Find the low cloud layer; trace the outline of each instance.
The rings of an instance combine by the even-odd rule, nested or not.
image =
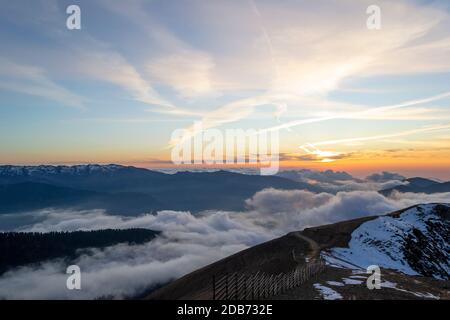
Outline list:
[[[356,178],[344,171],[336,171],[330,170],[322,171],[307,169],[303,169],[299,170],[290,170],[282,171],[277,175],[296,181],[311,184],[318,186],[326,192],[335,193],[342,191],[378,191],[391,188],[402,185],[408,185],[409,183],[404,176],[396,173],[385,172],[372,174],[364,179]]]
[[[84,211],[68,211],[64,212],[49,210],[26,214],[19,217],[21,227],[11,223],[12,216],[0,216],[0,226],[11,225],[13,230],[43,232],[69,230],[88,230],[110,228],[146,228],[163,231],[161,236],[147,244],[139,245],[116,245],[103,250],[93,249],[77,258],[74,263],[80,266],[82,273],[82,290],[68,291],[65,285],[67,277],[65,273],[67,262],[60,260],[52,260],[38,266],[18,268],[3,275],[0,279],[0,298],[35,299],[71,299],[109,297],[120,298],[140,294],[151,287],[160,285],[214,261],[249,247],[285,234],[290,231],[299,230],[308,227],[375,214],[382,214],[419,203],[438,202],[450,202],[450,193],[428,195],[395,192],[388,198],[374,191],[361,191],[339,192],[335,195],[324,193],[316,194],[300,190],[283,191],[272,189],[267,189],[259,192],[247,201],[248,210],[244,212],[206,212],[196,215],[185,212],[162,211],[155,215],[148,214],[133,218],[107,215],[102,210]]]
[[[371,175],[366,178],[368,181],[379,182],[387,182],[393,180],[402,180],[406,179],[405,177],[396,173],[387,172],[383,172],[381,173],[376,173]]]
[[[287,231],[298,230],[308,227],[317,226],[370,215],[377,215],[387,213],[421,203],[438,203],[450,201],[450,193],[430,194],[422,194],[393,192],[390,197],[386,197],[379,193],[374,191],[361,191],[339,192],[335,195],[326,193],[316,194],[301,190],[283,191],[272,189],[267,189],[255,194],[251,199],[247,200],[247,204],[253,214],[256,214],[265,221],[271,221],[283,230]]]

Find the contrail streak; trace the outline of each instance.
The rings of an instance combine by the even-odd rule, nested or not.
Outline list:
[[[269,128],[262,130],[262,132],[267,131],[275,131],[283,129],[287,129],[299,125],[319,122],[336,119],[342,119],[351,118],[362,115],[374,113],[396,109],[407,107],[440,100],[445,98],[450,97],[450,92],[446,92],[441,94],[434,96],[417,100],[413,100],[404,102],[397,104],[387,106],[383,106],[356,112],[345,113],[341,115],[337,116],[336,115],[323,117],[314,118],[298,120],[290,122]]]
[[[254,0],[249,0],[251,6],[255,14],[258,18],[260,26],[261,31],[264,37],[264,39],[267,45],[275,72],[277,77],[279,76],[279,69],[275,59],[275,57],[273,45],[268,32],[264,25],[263,20],[263,18]]]
[[[350,138],[344,139],[330,140],[324,141],[308,144],[305,146],[315,146],[332,145],[353,142],[357,142],[375,140],[379,140],[389,138],[404,136],[410,135],[418,133],[428,132],[442,130],[450,129],[450,124],[446,124],[448,125],[443,125],[437,126],[411,130],[390,134],[380,135],[365,137]],[[304,149],[305,144],[299,148]]]

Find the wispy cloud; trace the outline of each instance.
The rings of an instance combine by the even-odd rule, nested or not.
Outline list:
[[[339,159],[343,159],[348,157],[350,155],[341,152],[329,151],[325,151],[321,150],[315,145],[309,143],[307,144],[300,147],[300,148],[305,151],[307,155],[303,156],[302,160],[316,161],[325,162],[332,162]]]
[[[250,127],[267,131],[284,130],[293,149],[303,142],[293,138],[291,128],[306,125],[307,141],[335,139],[335,128],[345,122],[350,127],[360,120],[379,121],[380,128],[369,134],[359,125],[357,136],[379,135],[394,121],[409,121],[408,126],[421,126],[422,122],[435,123],[449,117],[446,113],[448,105],[436,106],[435,102],[450,98],[445,83],[450,67],[450,18],[448,9],[430,2],[392,1],[379,0],[376,4],[382,7],[382,30],[372,31],[366,29],[366,8],[374,1],[288,1],[284,2],[251,0],[246,2],[193,0],[175,5],[165,1],[130,0],[126,2],[102,0],[95,1],[79,0],[84,18],[81,32],[70,32],[64,27],[65,8],[60,2],[51,0],[51,6],[43,6],[43,0],[29,5],[8,3],[0,14],[8,28],[0,32],[3,54],[12,61],[27,61],[26,65],[2,70],[0,88],[46,99],[74,107],[90,106],[97,111],[109,104],[116,114],[100,115],[92,113],[87,117],[104,122],[143,123],[159,118],[200,121],[203,129],[225,126]],[[95,96],[95,101],[102,99],[100,107],[84,100],[76,92]],[[26,41],[20,38],[19,26],[38,41]],[[196,133],[194,125],[184,124],[187,138]],[[133,108],[131,115],[127,117],[123,110],[117,111],[118,104],[124,105],[124,109]],[[156,124],[148,130],[159,130],[163,124]],[[166,144],[170,137],[161,138],[160,144]],[[318,155],[308,154],[309,159],[320,159]],[[405,101],[390,106],[389,101]],[[355,144],[377,139],[348,142]],[[430,96],[420,100],[417,96]]]
[[[251,71],[244,65],[250,60],[259,60],[266,70],[271,70],[271,81],[263,83],[257,88],[265,93],[235,101],[219,107],[204,116],[202,120],[205,127],[219,126],[224,123],[236,122],[251,117],[257,107],[271,104],[287,106],[286,117],[298,109],[307,110],[311,107],[300,102],[306,98],[313,96],[317,100],[325,99],[326,94],[339,89],[342,82],[375,75],[402,74],[406,72],[432,72],[450,70],[450,62],[441,55],[439,50],[446,49],[447,38],[435,37],[442,25],[450,23],[449,15],[444,11],[430,6],[419,6],[403,1],[394,3],[382,1],[385,26],[381,32],[369,32],[364,25],[366,17],[364,8],[365,2],[353,4],[346,2],[327,3],[327,12],[319,18],[312,16],[313,10],[294,10],[289,4],[282,8],[268,3],[258,3],[258,8],[253,7],[258,25],[264,20],[263,30],[247,39],[248,47],[239,48],[237,52],[242,58],[242,71],[237,78],[248,80],[247,73]],[[395,109],[404,108],[442,99],[449,96],[444,95],[377,108],[362,106],[365,110],[358,113],[334,113],[321,117],[294,121],[272,127],[268,130],[278,130],[300,125],[335,119],[373,119],[380,118],[380,112],[383,119],[397,119],[402,116],[399,112],[388,112]],[[269,53],[268,57],[257,54],[252,58],[246,54],[254,53],[250,46]],[[216,57],[216,63],[223,65],[232,60]],[[421,115],[416,111],[416,119],[430,119],[431,115]],[[224,15],[234,12],[231,4],[224,9]],[[390,62],[390,68],[378,68],[385,60]],[[308,25],[306,29],[293,21],[307,21]],[[420,61],[421,70],[407,67],[414,65],[416,61]],[[403,52],[408,52],[408,59],[398,58]],[[212,76],[217,79],[227,75],[217,73]],[[238,39],[243,40],[249,35],[244,32]],[[333,12],[333,19],[327,19],[329,12]],[[435,52],[437,60],[429,59]],[[259,77],[258,70],[254,70],[254,76]],[[315,8],[316,3],[307,5]],[[220,121],[214,119],[220,114]],[[255,83],[260,83],[260,79],[255,79]],[[237,70],[235,65],[229,69]],[[253,24],[256,19],[249,19]],[[354,17],[360,17],[360,22]],[[242,88],[247,88],[243,82]],[[317,6],[323,3],[318,1]]]
[[[362,142],[374,140],[381,140],[391,138],[406,136],[423,133],[446,130],[450,130],[450,124],[445,125],[440,125],[421,128],[409,130],[388,134],[369,136],[349,138],[343,139],[329,140],[312,143],[299,147],[303,149],[309,147],[314,147],[326,145],[346,144],[349,143]]]
[[[349,158],[354,154],[350,153],[327,151],[323,151],[312,145],[308,144],[309,145],[300,147],[306,152],[304,153],[281,153],[279,156],[280,161],[299,161],[303,162],[306,161],[321,162],[325,163],[343,159]]]
[[[147,69],[154,82],[169,86],[177,91],[184,97],[188,98],[214,94],[214,85],[211,78],[211,72],[214,67],[214,63],[210,56],[202,53],[198,53],[190,51],[175,53],[171,55],[157,58],[148,63]]]
[[[350,112],[344,112],[327,116],[291,121],[280,125],[265,129],[265,131],[274,131],[291,128],[296,126],[313,123],[331,120],[340,119],[389,119],[392,115],[392,111],[398,109],[419,105],[444,99],[450,97],[450,92],[446,92],[441,94],[420,99],[407,101],[396,104],[378,107],[370,107],[366,106],[366,108],[360,111]]]
[[[42,98],[59,103],[64,106],[74,107],[84,109],[83,98],[52,81],[47,75],[44,69],[33,66],[18,64],[3,57],[0,57],[0,89],[17,92]]]
[[[91,50],[82,52],[78,64],[78,71],[92,78],[112,83],[123,88],[131,94],[134,99],[141,102],[149,104],[162,106],[170,109],[175,107],[169,102],[158,94],[154,89],[137,71],[134,67],[130,64],[119,54],[113,51],[102,50],[99,48],[91,48]]]

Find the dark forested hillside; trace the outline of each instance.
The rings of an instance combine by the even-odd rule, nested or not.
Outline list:
[[[75,258],[77,254],[77,250],[89,248],[102,248],[120,243],[137,244],[141,244],[151,240],[160,232],[146,229],[133,229],[119,230],[108,229],[104,230],[65,232],[35,233],[22,233],[16,232],[0,233],[0,275],[11,268],[56,258]]]
[[[0,214],[4,213],[23,212],[37,210],[47,208],[57,208],[62,209],[69,208],[78,210],[100,209],[104,209],[111,214],[137,214],[145,212],[150,212],[162,207],[152,196],[147,194],[127,192],[115,193],[111,193],[83,190],[51,185],[43,183],[27,182],[22,182],[24,183],[0,185]]]

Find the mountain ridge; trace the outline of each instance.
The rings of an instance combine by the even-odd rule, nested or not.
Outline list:
[[[288,190],[301,189],[316,192],[323,191],[318,187],[275,176],[248,175],[220,170],[213,172],[179,172],[172,175],[146,169],[129,166],[111,165],[83,165],[81,166],[0,166],[0,185],[9,186],[21,183],[35,183],[36,188],[43,184],[59,188],[65,188],[74,189],[81,193],[90,192],[113,195],[135,194],[136,197],[142,197],[141,203],[145,203],[145,197],[154,200],[154,204],[133,209],[131,202],[130,209],[133,214],[150,212],[159,209],[196,212],[207,210],[245,210],[245,201],[257,192],[267,188],[272,188]],[[119,208],[110,208],[116,212],[122,208],[127,215],[127,208],[119,205]],[[0,212],[5,212],[6,208],[2,208],[0,201]],[[16,197],[20,200],[20,192]]]
[[[383,195],[387,196],[391,195],[394,191],[405,193],[423,193],[428,194],[439,193],[443,193],[450,192],[450,182],[440,182],[429,179],[417,177],[413,177],[415,178],[410,178],[405,180],[409,184],[397,186],[379,191]]]

